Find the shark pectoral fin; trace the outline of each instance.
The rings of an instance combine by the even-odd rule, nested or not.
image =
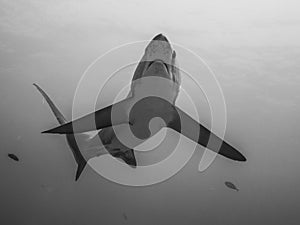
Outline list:
[[[182,134],[188,138],[209,149],[213,151],[230,159],[238,161],[246,161],[246,159],[239,151],[229,144],[227,143],[216,135],[211,132],[205,127],[196,121],[194,119],[177,107],[174,107],[175,112],[173,112],[174,118],[167,126],[172,129]]]
[[[49,130],[44,131],[41,133],[57,133],[62,134],[77,133],[81,133],[89,131],[102,129],[108,127],[119,124],[128,123],[128,99],[122,101],[115,104],[111,105],[82,117],[70,122]],[[113,119],[112,117],[113,114]]]

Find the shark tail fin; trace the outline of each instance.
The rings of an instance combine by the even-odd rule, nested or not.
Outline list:
[[[61,113],[57,107],[50,98],[37,84],[33,83],[33,84],[38,90],[42,95],[47,102],[56,118],[61,125],[66,123],[67,122],[65,118],[62,113]]]
[[[79,162],[78,165],[76,173],[75,181],[77,181],[79,178],[85,167],[87,163],[85,160],[83,160]]]
[[[71,147],[69,138],[70,139],[72,140],[75,137],[68,136],[68,133],[67,135],[67,140],[72,151],[78,166],[77,167],[75,181],[77,181],[84,169],[87,163],[83,156],[81,154],[79,149],[78,148],[77,144],[76,143],[74,148]],[[66,120],[62,113],[59,110],[50,98],[46,93],[46,92],[41,89],[38,85],[34,83],[33,85],[35,86],[42,95],[48,104],[56,118],[61,125],[66,123]]]

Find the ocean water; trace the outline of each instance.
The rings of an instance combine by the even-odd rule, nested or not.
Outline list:
[[[0,176],[1,224],[189,224],[299,224],[298,210],[300,206],[299,200],[300,140],[299,116],[300,104],[300,58],[299,3],[295,1],[251,1],[243,3],[239,1],[173,1],[159,2],[127,1],[123,3],[115,1],[0,1],[0,123],[1,135]],[[46,103],[31,83],[37,83],[47,92],[69,121],[72,117],[72,101],[80,79],[89,65],[97,58],[113,48],[128,43],[150,39],[162,31],[171,42],[177,43],[202,57],[214,72],[224,94],[227,112],[227,126],[225,138],[246,156],[248,162],[237,162],[218,156],[207,170],[199,172],[197,167],[205,148],[197,147],[193,157],[176,175],[160,183],[148,186],[134,187],[114,183],[101,176],[88,165],[78,181],[74,181],[76,164],[63,135],[47,135],[40,132],[56,126],[57,122]],[[199,120],[210,127],[211,121],[208,103],[202,94],[195,104],[200,111]],[[77,116],[87,113],[90,102],[90,90],[86,89],[86,96],[82,96]],[[99,104],[103,106],[111,103],[110,95],[119,91],[117,84],[104,95]],[[123,82],[128,84],[134,70],[132,66],[122,70],[124,77]],[[104,81],[110,76],[103,71],[117,62],[111,59],[103,70],[99,69],[99,78]],[[233,182],[239,191],[232,190],[225,186],[226,181]],[[10,153],[17,155],[21,161],[16,162],[6,155]],[[183,89],[193,92],[186,82]],[[178,101],[180,107],[185,107],[185,101]],[[177,54],[178,62],[186,60]],[[136,58],[140,58],[143,54],[142,49]],[[184,98],[183,91],[178,98]],[[202,74],[192,75],[201,78]]]

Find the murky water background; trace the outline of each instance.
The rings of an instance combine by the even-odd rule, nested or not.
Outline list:
[[[45,2],[41,1],[1,1],[0,18],[0,107],[1,141],[0,174],[1,224],[199,224],[298,224],[300,151],[299,127],[300,79],[299,12],[299,3],[290,1],[253,1],[246,3],[231,0],[224,2],[218,1],[202,2],[148,2],[132,1],[124,3],[105,1],[74,2],[70,1]],[[237,163],[219,156],[203,174],[198,172],[198,164],[204,149],[200,147],[184,169],[167,181],[153,186],[137,188],[118,185],[101,177],[90,168],[86,168],[78,182],[74,181],[76,165],[63,137],[58,135],[41,135],[41,131],[56,126],[56,121],[50,110],[32,84],[36,82],[44,88],[67,118],[71,118],[72,99],[78,82],[85,69],[95,58],[116,46],[129,42],[150,39],[162,31],[171,41],[185,46],[204,58],[215,72],[224,93],[227,109],[227,124],[226,139],[239,148],[249,160],[245,163]],[[224,181],[232,181],[239,189],[239,193],[224,186]],[[199,120],[209,122],[209,111],[203,105],[204,111]],[[16,162],[6,156],[9,152],[16,154],[21,160]],[[82,102],[83,113],[86,103]],[[107,74],[98,74],[106,78]]]

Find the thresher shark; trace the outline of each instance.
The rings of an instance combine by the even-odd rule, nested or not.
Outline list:
[[[177,65],[176,54],[166,37],[161,34],[157,34],[150,42],[146,48],[143,56],[134,73],[131,84],[131,88],[127,97],[121,101],[101,109],[69,122],[68,123],[64,117],[44,91],[38,85],[34,84],[42,94],[54,113],[61,126],[42,132],[47,133],[66,134],[66,138],[78,165],[76,176],[77,181],[86,164],[88,159],[108,152],[114,157],[121,159],[127,164],[133,167],[137,167],[137,163],[134,152],[134,148],[154,135],[164,127],[170,128],[197,143],[227,158],[237,161],[246,161],[246,158],[236,149],[213,133],[175,105],[176,100],[178,96],[181,82],[179,69]],[[84,136],[87,142],[92,141],[96,138],[101,140],[101,146],[98,146],[93,154],[86,157],[84,152],[81,152],[76,142],[75,134]],[[128,124],[132,133],[137,138],[130,141],[130,144],[125,144],[120,140],[116,134],[115,129],[119,124]],[[84,133],[93,130],[100,130],[94,138],[89,139]],[[153,118],[161,118],[154,122]]]

